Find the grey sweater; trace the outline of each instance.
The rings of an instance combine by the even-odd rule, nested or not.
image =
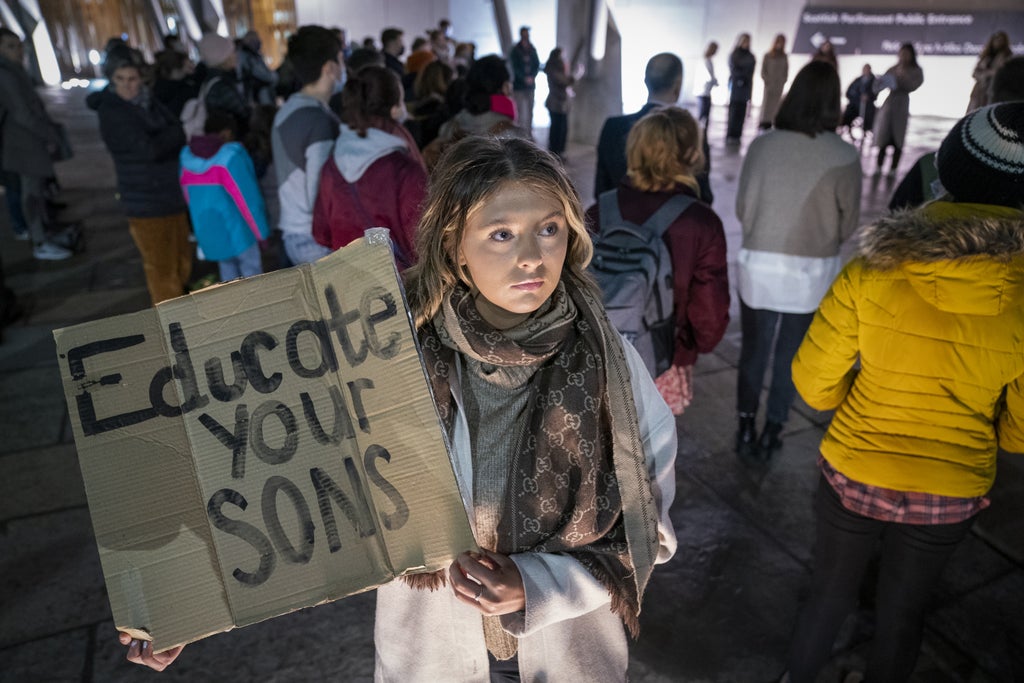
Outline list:
[[[829,258],[837,255],[841,245],[858,227],[862,172],[858,150],[833,133],[822,133],[813,138],[805,134],[791,131],[774,130],[756,138],[749,146],[742,168],[737,192],[736,213],[742,227],[743,249],[815,258]]]

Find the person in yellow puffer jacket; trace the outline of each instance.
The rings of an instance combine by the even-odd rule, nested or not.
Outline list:
[[[876,601],[876,630],[868,658],[865,681],[905,681],[911,675],[919,653],[924,609],[950,555],[968,531],[976,514],[990,503],[986,496],[995,478],[997,449],[1024,453],[1024,101],[983,107],[957,122],[937,154],[938,175],[948,195],[915,211],[893,215],[865,229],[859,255],[842,270],[824,299],[792,364],[792,378],[802,398],[815,409],[836,411],[820,447],[822,475],[817,496],[817,532],[812,593],[799,616],[789,657],[788,681],[812,681],[827,660],[836,635],[847,614],[855,608],[860,582],[877,543],[881,542],[881,562]]]

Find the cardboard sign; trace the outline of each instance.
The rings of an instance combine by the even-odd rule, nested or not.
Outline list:
[[[386,232],[378,232],[318,262],[216,287],[139,312],[55,331],[61,371],[116,627],[152,641],[157,652],[218,632],[373,588],[401,574],[444,569],[458,553],[475,546],[425,374]]]

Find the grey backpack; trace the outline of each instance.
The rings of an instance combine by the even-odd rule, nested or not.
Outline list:
[[[675,318],[671,256],[663,239],[664,231],[696,200],[688,195],[678,194],[669,199],[642,226],[623,219],[618,203],[617,190],[610,190],[599,196],[600,218],[599,233],[594,240],[594,256],[589,269],[602,291],[604,304],[611,323],[636,348],[652,376],[657,377],[671,366],[674,350]]]

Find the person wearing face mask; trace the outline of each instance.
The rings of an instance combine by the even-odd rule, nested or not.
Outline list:
[[[178,182],[179,154],[186,141],[180,121],[168,108],[152,96],[148,87],[143,84],[141,66],[127,57],[109,60],[106,68],[110,76],[110,87],[87,97],[87,105],[98,113],[102,139],[114,160],[120,204],[128,217],[129,231],[141,255],[148,288],[153,304],[182,295],[191,274],[193,248],[189,239],[190,231],[186,205]]]
[[[382,51],[385,59],[385,65],[393,71],[401,78],[405,75],[405,66],[400,58],[405,53],[405,47],[403,39],[403,30],[392,27],[383,30],[381,36]]]
[[[338,131],[338,119],[327,104],[344,67],[341,62],[341,45],[334,33],[320,26],[303,26],[288,41],[288,59],[296,76],[303,86],[288,99],[275,116],[271,137],[272,151],[277,178],[280,213],[279,227],[282,233],[286,255],[293,264],[310,263],[328,254],[331,250],[317,243],[312,236],[312,215],[323,164],[330,157]]]
[[[332,154],[322,167],[319,190],[313,210],[313,235],[318,243],[332,250],[338,249],[361,237],[368,227],[386,227],[390,229],[399,268],[404,269],[414,262],[414,236],[427,183],[427,174],[416,144],[401,122],[405,118],[404,95],[400,80],[389,68],[369,65],[348,81],[342,93],[341,127]]]

